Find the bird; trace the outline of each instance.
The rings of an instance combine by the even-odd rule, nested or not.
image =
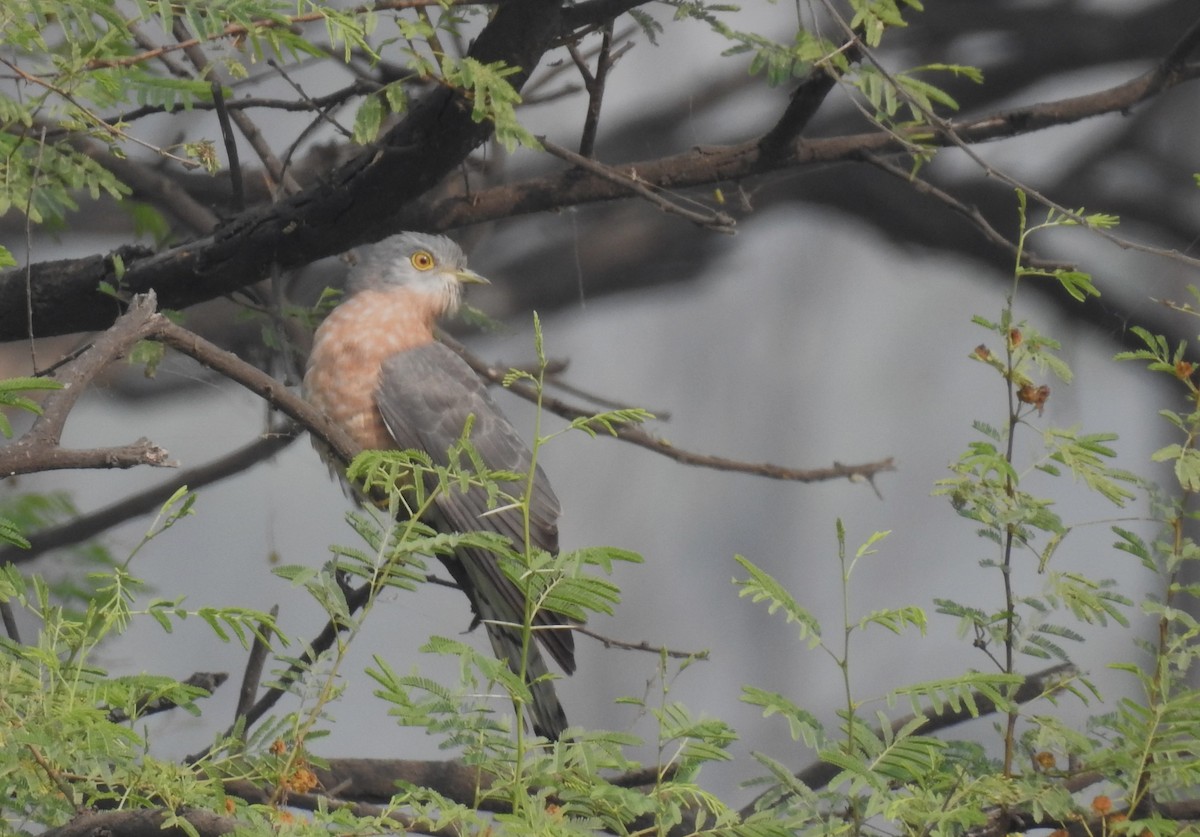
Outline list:
[[[532,547],[557,555],[560,504],[542,468],[533,464],[531,451],[470,366],[459,355],[434,337],[435,323],[459,309],[465,285],[489,283],[468,267],[465,252],[449,237],[405,231],[378,242],[348,272],[345,296],[316,329],[303,383],[306,398],[342,428],[365,450],[423,450],[437,466],[449,463],[448,452],[474,417],[469,439],[488,469],[527,475],[533,467],[529,535]],[[524,622],[525,602],[522,593],[502,571],[494,554],[480,547],[463,547],[439,558],[469,599],[476,623],[483,622],[495,655],[519,674],[523,647],[518,626]],[[568,724],[539,648],[539,643],[568,675],[575,671],[574,642],[568,618],[543,608],[535,614],[535,638],[526,651],[525,674],[532,698],[526,709],[534,733],[556,741]],[[429,523],[443,532],[491,531],[509,537],[519,550],[525,541],[522,510],[512,506],[489,510],[486,489],[474,487],[435,493]]]

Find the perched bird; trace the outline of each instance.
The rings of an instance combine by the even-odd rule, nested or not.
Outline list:
[[[489,469],[528,473],[532,463],[530,451],[472,369],[455,352],[435,340],[433,328],[439,318],[459,308],[463,285],[488,281],[469,269],[463,251],[447,237],[406,232],[381,241],[349,273],[346,297],[317,329],[304,380],[305,395],[365,449],[416,449],[426,452],[436,464],[448,463],[448,450],[461,436],[469,417],[475,418],[469,439]],[[493,553],[479,548],[461,548],[451,556],[438,556],[469,598],[476,618],[484,623],[495,654],[517,673],[521,657],[521,633],[510,625],[523,623],[526,604],[520,592],[502,572]],[[485,489],[441,492],[435,496],[432,525],[444,532],[494,531],[508,537],[520,549],[524,541],[523,517],[519,508],[489,509]],[[531,685],[532,703],[527,709],[535,733],[556,739],[566,726],[566,717],[550,681],[532,682],[548,672],[535,643],[529,645],[525,673]],[[530,538],[535,548],[557,553],[560,504],[540,467],[535,468],[530,508]],[[543,610],[537,613],[535,637],[568,675],[575,670],[573,635],[564,616]]]

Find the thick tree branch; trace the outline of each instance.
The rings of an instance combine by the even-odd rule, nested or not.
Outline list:
[[[31,309],[33,333],[40,336],[106,328],[112,320],[96,287],[104,279],[134,295],[155,289],[163,307],[183,308],[265,279],[273,268],[291,269],[396,231],[399,210],[432,188],[492,134],[492,124],[473,120],[471,104],[459,90],[435,87],[411,108],[407,116],[378,143],[311,187],[270,206],[247,210],[206,238],[142,259],[125,260],[126,270],[118,279],[111,260],[88,261],[86,271],[77,261],[46,272],[38,265],[33,270],[33,300],[27,300],[22,275],[0,276],[0,340],[23,338],[27,333],[24,312]],[[519,90],[558,30],[559,0],[511,0],[502,4],[471,46],[470,56],[483,63],[503,62],[521,70],[506,79]],[[70,269],[71,281],[59,270]]]
[[[737,181],[783,168],[857,160],[870,153],[906,152],[912,139],[886,131],[829,138],[796,140],[777,156],[764,157],[758,139],[730,146],[698,147],[677,155],[610,167],[649,185],[673,189]],[[978,118],[946,122],[950,130],[970,145],[1022,135],[1109,113],[1123,112],[1174,85],[1200,76],[1200,65],[1190,65],[1163,79],[1156,71],[1096,93],[1002,111]],[[437,219],[438,228],[450,228],[524,214],[622,198],[626,188],[598,175],[568,171],[474,193],[468,198],[446,198],[428,209],[423,215]],[[955,145],[949,137],[923,137],[923,141],[938,147]],[[928,133],[928,127],[913,133]]]
[[[219,816],[208,811],[192,810],[175,813],[159,809],[126,809],[111,811],[91,811],[83,812],[66,825],[43,832],[43,837],[95,837],[99,835],[110,835],[114,837],[189,837],[188,832],[180,826],[164,827],[164,822],[168,816],[178,816],[185,820],[200,837],[216,837],[231,833],[245,825],[235,818]]]
[[[804,81],[793,91],[789,103],[776,123],[759,141],[759,152],[766,158],[783,153],[804,131],[838,81],[838,77],[834,70],[824,62],[815,66]],[[842,51],[848,61],[855,62],[861,57],[857,38],[844,45]]]

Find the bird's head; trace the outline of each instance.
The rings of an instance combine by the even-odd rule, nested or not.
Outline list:
[[[429,297],[433,308],[440,314],[452,313],[460,305],[463,284],[488,284],[488,280],[467,268],[467,257],[455,242],[444,236],[412,232],[404,232],[385,239],[374,245],[350,272],[348,278],[348,292],[352,294],[365,290],[386,291],[401,288]]]

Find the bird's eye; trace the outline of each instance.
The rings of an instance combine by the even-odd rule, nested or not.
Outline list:
[[[425,271],[431,269],[434,265],[435,261],[432,255],[428,251],[421,250],[412,254],[410,258],[411,263],[416,270]]]

